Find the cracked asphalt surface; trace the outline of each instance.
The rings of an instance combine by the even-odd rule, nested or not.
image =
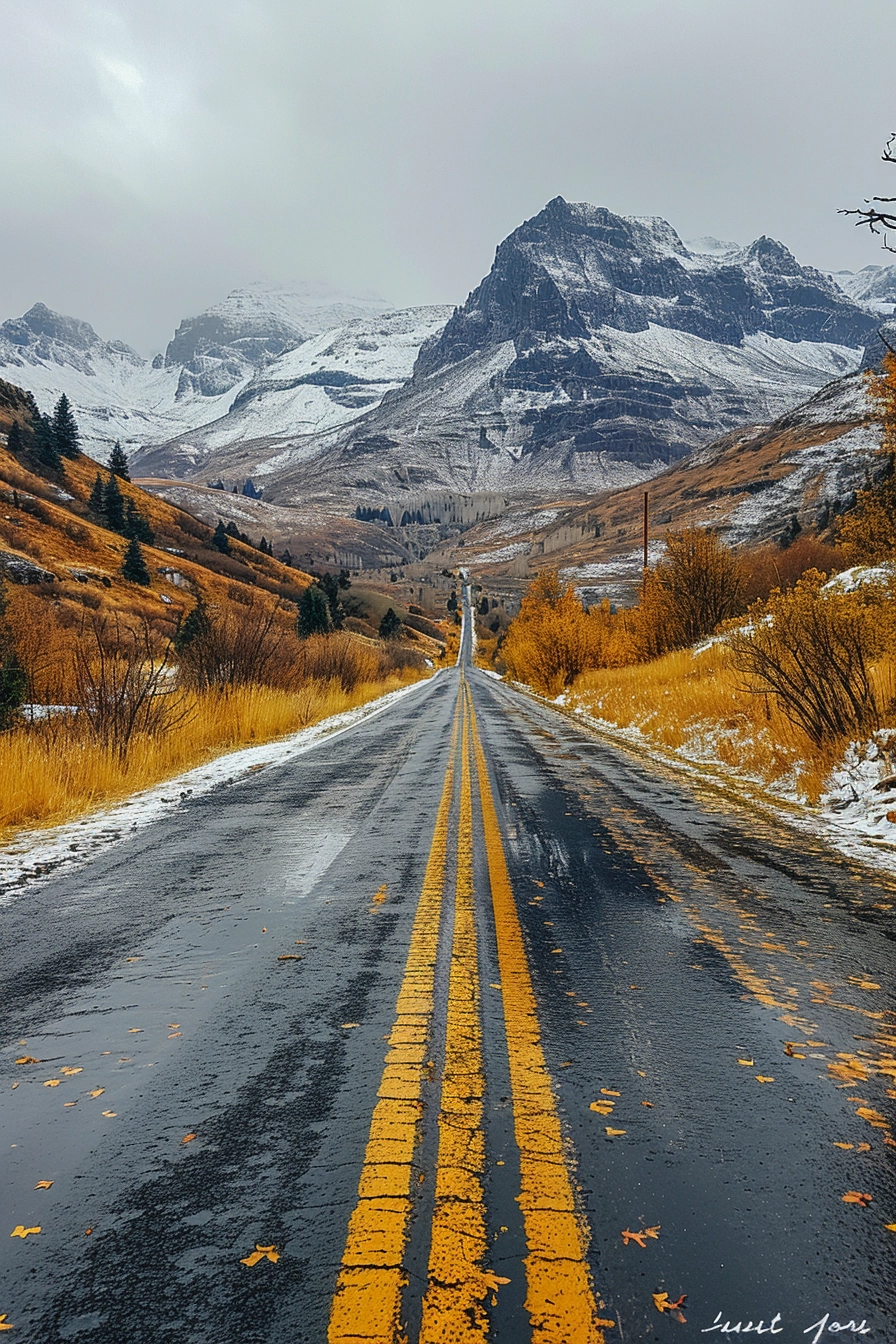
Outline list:
[[[563,715],[469,667],[441,672],[424,690],[300,757],[194,800],[71,872],[23,888],[2,914],[2,1077],[6,1229],[0,1227],[0,1316],[23,1342],[313,1344],[326,1340],[388,1046],[465,686],[472,699],[537,1010],[537,1018],[591,1274],[598,1326],[566,1340],[529,1317],[518,1114],[487,829],[473,788],[471,864],[484,1081],[482,1181],[490,1273],[504,1280],[484,1300],[488,1337],[509,1344],[694,1340],[740,1323],[787,1343],[863,1333],[871,1344],[896,1341],[896,1069],[896,1017],[892,969],[896,884],[725,794],[610,746]],[[432,1022],[410,1199],[400,1333],[419,1338],[432,1232],[461,777],[453,786]],[[273,1247],[278,1258],[244,1264],[256,1247]],[[620,1234],[659,1226],[643,1247]],[[657,1308],[652,1295],[665,1292],[683,1318]],[[357,1338],[381,1339],[360,1319]]]

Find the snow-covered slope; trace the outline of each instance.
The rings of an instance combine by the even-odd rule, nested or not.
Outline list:
[[[745,248],[705,238],[689,249],[664,219],[625,219],[601,208],[556,199],[499,245],[492,269],[436,336],[424,341],[409,382],[345,427],[303,435],[281,432],[239,454],[240,469],[265,475],[270,499],[312,498],[373,507],[378,495],[391,497],[398,479],[408,491],[592,492],[642,480],[728,430],[773,419],[860,364],[862,349],[878,318],[819,271],[801,266],[783,245],[765,236]],[[214,471],[218,453],[227,459],[228,418],[215,428],[219,446],[200,469]],[[178,470],[178,448],[170,444],[167,461]]]
[[[869,265],[856,272],[842,271],[829,273],[831,279],[837,283],[841,289],[855,301],[883,315],[893,314],[896,303],[896,265],[884,267],[876,265]]]
[[[0,377],[33,392],[41,408],[47,411],[64,391],[76,410],[86,449],[103,459],[117,438],[131,452],[149,443],[164,442],[225,416],[237,396],[273,360],[323,332],[351,320],[374,323],[390,306],[374,296],[354,298],[320,286],[252,286],[233,292],[202,316],[182,321],[165,355],[149,361],[120,341],[103,341],[88,323],[58,314],[38,302],[23,317],[0,323]],[[417,351],[415,346],[411,354],[398,354],[399,381],[408,375]],[[318,426],[340,423],[349,417],[345,413],[318,417]],[[294,421],[285,408],[280,430],[290,429]],[[397,344],[404,346],[414,337],[403,330]],[[424,323],[420,339],[432,333],[433,325]]]

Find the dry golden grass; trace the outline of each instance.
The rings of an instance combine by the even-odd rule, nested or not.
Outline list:
[[[694,656],[690,649],[671,653],[651,663],[585,672],[574,682],[566,702],[621,728],[637,728],[648,741],[659,748],[711,766],[714,762],[767,786],[779,785],[815,804],[832,769],[844,752],[846,741],[819,748],[778,710],[773,697],[748,693],[734,667],[730,650],[721,642]],[[882,691],[889,684],[893,668],[884,662],[873,673]]]
[[[237,748],[264,743],[358,706],[419,679],[421,672],[406,668],[381,680],[363,682],[347,693],[337,680],[307,682],[297,692],[249,685],[222,692],[188,695],[186,703],[187,716],[179,727],[163,735],[133,738],[125,761],[79,732],[77,720],[24,727],[0,735],[0,839],[7,840],[16,829],[57,824],[116,801]]]

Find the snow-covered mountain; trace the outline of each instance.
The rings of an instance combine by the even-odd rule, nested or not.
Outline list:
[[[225,416],[237,396],[270,361],[325,332],[351,320],[371,321],[392,307],[375,296],[353,297],[322,286],[252,286],[233,292],[204,314],[181,322],[165,354],[149,361],[120,341],[104,341],[87,322],[57,314],[40,302],[21,317],[0,324],[0,376],[33,392],[41,408],[48,411],[63,390],[74,404],[87,450],[103,459],[117,438],[130,452],[149,443],[164,442]],[[399,353],[400,379],[406,377],[414,360]],[[320,415],[316,427],[343,422],[346,414],[336,414],[329,420]],[[277,425],[281,432],[294,428],[289,415]],[[421,339],[433,329],[425,324]]]
[[[689,249],[662,219],[626,219],[601,208],[557,198],[500,244],[491,271],[437,334],[423,343],[410,380],[372,410],[344,427],[301,437],[283,433],[239,450],[239,469],[265,477],[269,499],[315,498],[367,506],[394,494],[397,480],[406,490],[496,491],[529,494],[561,490],[591,492],[640,480],[732,428],[772,420],[835,378],[856,368],[878,317],[818,270],[800,266],[786,247],[766,236],[743,248],[705,238]],[[185,470],[179,447],[173,444],[153,454],[156,467]],[[194,472],[213,470],[227,434],[227,421],[216,426],[220,447],[193,465]]]
[[[829,273],[831,279],[835,281],[843,291],[858,303],[884,315],[892,314],[896,308],[896,265],[887,266],[869,265],[856,272],[842,271]]]

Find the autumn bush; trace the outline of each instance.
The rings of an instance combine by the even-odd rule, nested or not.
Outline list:
[[[875,564],[896,556],[896,356],[891,352],[886,355],[880,374],[869,373],[869,388],[875,407],[874,417],[882,426],[882,444],[881,449],[882,469],[877,481],[858,493],[856,504],[842,519],[838,532],[838,540],[853,563]]]
[[[809,570],[789,592],[775,591],[766,603],[753,607],[747,627],[728,636],[736,669],[743,675],[745,688],[756,694],[773,695],[787,718],[800,727],[815,744],[836,742],[880,726],[883,706],[875,689],[871,668],[884,652],[886,619],[882,619],[883,589],[870,585],[850,593],[823,587],[825,575]]]
[[[723,622],[744,609],[744,580],[740,562],[711,529],[689,528],[666,534],[666,553],[663,559],[645,575],[634,633],[640,655],[645,659],[655,657],[670,650],[690,646],[710,634]]]
[[[585,668],[602,665],[605,629],[599,619],[590,619],[571,585],[563,586],[556,571],[545,571],[530,584],[522,601],[520,611],[508,629],[501,651],[508,670],[513,677],[548,695],[555,695],[574,680]]]

